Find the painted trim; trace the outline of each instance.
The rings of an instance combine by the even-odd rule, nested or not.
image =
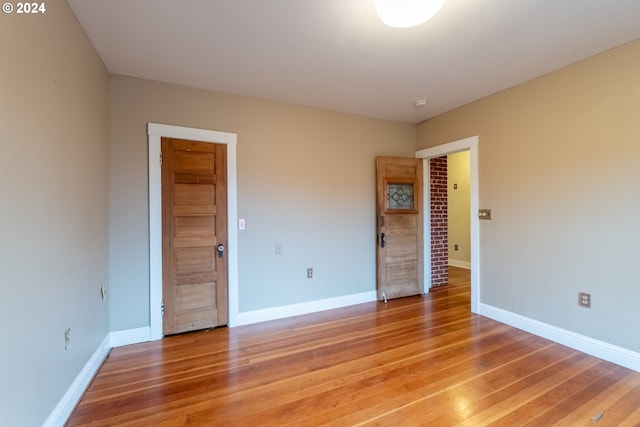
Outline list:
[[[636,371],[640,373],[640,353],[602,341],[595,339],[533,319],[502,309],[486,304],[480,304],[480,314],[497,321],[533,334],[602,359]]]
[[[45,427],[64,426],[66,422],[104,361],[112,348],[132,344],[150,341],[150,327],[142,327],[140,328],[109,332],[72,383],[42,426]]]
[[[362,293],[343,296],[295,304],[277,307],[273,307],[257,310],[238,313],[238,325],[244,325],[289,317],[349,306],[357,304],[377,301],[377,295],[376,290]]]
[[[479,314],[481,288],[480,279],[480,265],[479,261],[480,253],[480,243],[479,222],[477,214],[479,207],[479,189],[478,156],[479,136],[473,136],[467,138],[418,151],[415,154],[417,158],[429,159],[462,151],[469,150],[470,154],[470,252],[471,259],[470,261],[471,271],[471,311]],[[430,199],[430,185],[424,185],[424,199]],[[428,209],[425,213],[426,222],[425,229],[430,227],[430,212]],[[425,245],[425,259],[430,259],[431,255],[430,246]],[[428,265],[430,275],[430,263],[424,263]]]
[[[477,147],[479,143],[478,135],[462,139],[417,151],[415,156],[418,158],[429,158],[438,157],[459,152],[464,151],[473,147]]]
[[[430,213],[431,209],[430,196],[431,176],[430,160],[425,158],[423,161],[423,241],[423,270],[424,274],[423,281],[423,293],[426,294],[430,292],[432,280],[431,257],[431,234]]]
[[[161,314],[158,316],[152,308],[161,306],[162,296],[162,225],[161,213],[162,211],[161,200],[161,165],[159,159],[161,151],[161,136],[149,136],[149,157],[148,161],[149,187],[149,278],[150,282],[149,291],[149,305],[150,339],[153,340],[162,338],[162,321]]]
[[[109,334],[110,336],[110,347],[117,347],[151,341],[151,330],[149,326],[144,327],[133,329],[123,330],[117,331],[113,331]]]
[[[53,427],[64,426],[66,422],[84,393],[89,384],[107,356],[110,350],[110,335],[108,333],[91,357],[69,387],[53,410],[43,424],[43,427]]]
[[[161,171],[160,162],[161,138],[166,137],[183,139],[211,143],[227,144],[227,217],[228,239],[227,245],[228,263],[228,303],[229,313],[228,326],[236,326],[238,322],[238,240],[237,217],[237,161],[236,156],[237,134],[224,132],[153,123],[148,123],[149,159],[149,238],[150,264],[149,268],[150,284],[150,340],[162,339],[162,320],[160,308],[162,297],[162,227],[161,214],[162,210],[161,191]]]
[[[461,268],[469,270],[471,269],[471,263],[467,261],[456,260],[451,258],[448,259],[448,264],[449,266]]]

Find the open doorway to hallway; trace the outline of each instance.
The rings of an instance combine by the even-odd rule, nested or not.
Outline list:
[[[468,277],[465,281],[469,284],[469,271],[471,267],[470,246],[470,156],[469,150],[459,152],[429,159],[430,211],[431,279],[430,288],[435,289],[461,282],[462,277]]]
[[[479,313],[480,301],[480,292],[481,286],[480,282],[479,247],[479,224],[477,215],[479,202],[478,167],[478,144],[480,139],[476,136],[466,138],[415,152],[417,158],[423,159],[425,172],[424,179],[425,183],[431,183],[430,167],[431,159],[463,152],[468,152],[468,171],[469,207],[467,216],[469,220],[469,239],[468,243],[469,255],[468,265],[470,268],[468,272],[471,287],[471,312]],[[425,259],[425,292],[430,292],[433,273],[430,260],[435,257],[432,253],[431,237],[432,233],[432,222],[437,213],[431,211],[431,185],[424,185],[425,214],[425,243],[424,247]],[[445,249],[443,254],[439,255],[438,259],[442,260],[447,272],[446,276],[448,281],[449,261],[448,215],[445,215],[447,234],[446,244],[442,244],[442,237],[440,243]],[[462,243],[451,242],[452,245],[458,244],[458,253]],[[456,252],[455,245],[452,252]],[[457,183],[451,182],[452,186]]]

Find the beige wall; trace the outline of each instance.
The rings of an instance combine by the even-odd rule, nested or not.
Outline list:
[[[146,125],[152,122],[237,133],[238,217],[246,219],[246,230],[239,231],[239,309],[243,312],[366,292],[375,290],[375,155],[414,156],[416,126],[291,105],[120,76],[111,76],[110,156],[110,284],[112,291],[110,318],[112,331],[149,325],[147,146]],[[314,268],[314,278],[310,280],[305,277],[308,266]],[[275,244],[283,245],[283,255],[275,255]]]
[[[0,411],[3,425],[41,425],[108,332],[148,325],[147,121],[238,133],[238,212],[248,225],[239,235],[240,309],[246,311],[369,291],[375,288],[374,159],[376,155],[412,156],[416,148],[416,126],[117,76],[111,76],[111,109],[108,115],[108,78],[104,67],[63,0],[49,0],[44,16],[1,15],[0,137],[3,142],[0,160],[2,297],[0,301],[0,320],[5,326],[1,359]],[[640,224],[637,161],[640,149],[640,45],[638,41],[435,118],[418,126],[418,150],[472,135],[480,135],[480,206],[493,209],[494,220],[481,222],[482,302],[638,351],[640,346],[633,328],[640,320],[635,302],[640,296],[635,269]],[[579,290],[593,293],[592,310],[579,309],[575,304]],[[99,291],[109,273],[109,303],[101,301]],[[64,350],[64,329],[71,328],[71,348]],[[315,279],[305,279],[306,267],[314,267]],[[275,256],[275,244],[283,245],[283,255]]]
[[[418,126],[418,150],[474,135],[479,135],[479,164],[480,208],[492,208],[493,220],[480,223],[480,246],[481,302],[640,352],[640,341],[633,325],[640,324],[640,314],[636,303],[640,298],[636,267],[640,234],[640,199],[638,165],[640,154],[640,41],[636,41],[434,118]],[[592,309],[577,307],[578,291],[592,293]]]
[[[0,157],[0,237],[0,263],[2,295],[0,302],[0,322],[3,326],[0,360],[0,423],[4,426],[39,426],[44,422],[108,332],[107,303],[101,300],[99,287],[107,284],[107,143],[108,77],[105,69],[65,2],[60,0],[46,1],[46,14],[30,16],[3,13],[0,18],[0,139],[2,146]],[[64,331],[71,327],[71,346],[65,352]]]
[[[468,267],[470,262],[470,157],[469,151],[458,152],[447,156],[448,188],[448,253],[450,265],[454,265],[460,267]],[[458,250],[454,250],[456,243],[458,246]],[[454,189],[454,184],[458,187]]]

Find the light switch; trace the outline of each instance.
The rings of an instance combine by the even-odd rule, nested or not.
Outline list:
[[[238,219],[238,226],[239,230],[244,230],[246,228],[246,224],[245,219]]]
[[[480,209],[478,215],[479,219],[482,220],[490,220],[491,218],[491,209]]]

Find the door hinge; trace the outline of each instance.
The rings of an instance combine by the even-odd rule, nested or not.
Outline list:
[[[165,312],[164,305],[163,301],[161,301],[161,316],[164,316]]]
[[[162,166],[163,160],[163,156],[161,151],[160,153],[159,159],[160,163],[160,166]]]

